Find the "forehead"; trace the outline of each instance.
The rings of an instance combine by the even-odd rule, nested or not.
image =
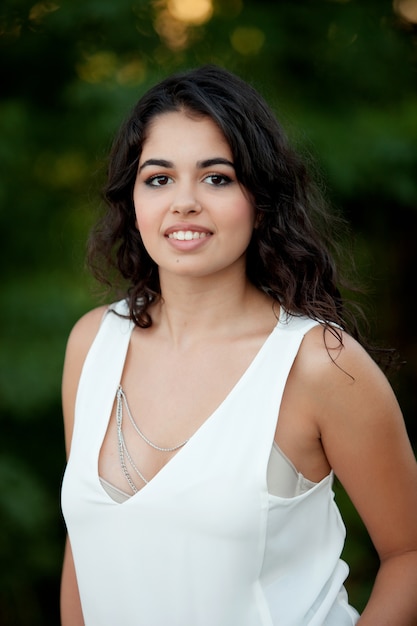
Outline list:
[[[176,111],[156,115],[150,122],[147,129],[142,148],[142,153],[157,150],[162,151],[175,150],[179,151],[185,148],[189,150],[207,149],[211,150],[216,149],[223,152],[231,153],[229,145],[223,133],[215,122],[208,116],[198,115],[184,111]]]

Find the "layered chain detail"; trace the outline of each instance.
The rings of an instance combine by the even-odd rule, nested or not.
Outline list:
[[[140,429],[136,423],[130,410],[125,393],[119,384],[116,396],[116,413],[117,433],[119,458],[122,471],[133,493],[137,493],[138,489],[132,477],[127,464],[132,468],[134,472],[144,484],[148,484],[149,482],[138,468],[127,448],[123,432],[123,413],[125,408],[128,417],[135,431],[141,438],[144,442],[155,450],[163,453],[176,451],[183,447],[189,441],[187,439],[179,444],[172,447],[161,447],[151,441]]]

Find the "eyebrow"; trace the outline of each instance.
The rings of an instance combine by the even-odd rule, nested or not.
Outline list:
[[[197,162],[197,168],[202,169],[213,166],[218,165],[225,165],[234,168],[234,164],[227,159],[220,157],[214,157],[214,158],[203,160]],[[139,168],[139,172],[143,170],[146,166],[156,166],[164,168],[174,168],[174,163],[170,161],[163,159],[147,159]]]

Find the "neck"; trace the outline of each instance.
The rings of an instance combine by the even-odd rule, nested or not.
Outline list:
[[[232,335],[247,323],[248,318],[256,317],[264,311],[262,304],[271,311],[270,299],[252,285],[245,276],[238,279],[234,276],[226,280],[201,279],[195,280],[188,279],[164,281],[161,276],[161,300],[151,311],[154,327],[167,334],[171,341],[178,346],[196,342],[213,336]]]

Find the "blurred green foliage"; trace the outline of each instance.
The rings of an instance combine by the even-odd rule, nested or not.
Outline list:
[[[114,132],[137,98],[155,81],[173,71],[207,62],[220,63],[254,83],[275,109],[296,144],[316,160],[327,184],[329,198],[350,219],[360,275],[368,281],[373,309],[372,326],[375,339],[397,347],[406,363],[394,383],[413,442],[417,441],[415,388],[417,379],[416,328],[409,298],[416,271],[417,155],[416,28],[397,17],[389,0],[298,0],[220,0],[201,2],[213,11],[188,22],[180,12],[182,0],[88,0],[56,1],[4,0],[0,9],[0,216],[2,281],[1,285],[0,402],[0,561],[0,623],[6,626],[58,624],[58,593],[64,531],[59,508],[60,482],[65,463],[60,403],[60,379],[67,335],[76,319],[98,301],[91,281],[83,268],[85,239],[99,207],[106,155]],[[372,546],[342,489],[336,490],[348,527],[347,557],[352,567],[349,589],[352,601],[362,608],[368,595],[377,563]]]

